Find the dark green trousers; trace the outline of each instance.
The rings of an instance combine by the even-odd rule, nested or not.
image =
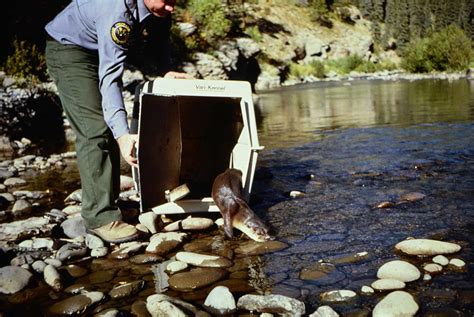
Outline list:
[[[121,220],[121,214],[116,204],[120,188],[120,153],[116,142],[111,132],[104,121],[99,88],[98,69],[98,57],[97,52],[88,50],[72,45],[63,45],[53,40],[48,40],[46,44],[46,59],[48,71],[56,83],[63,108],[76,136],[76,150],[82,190],[82,216],[89,228],[95,228],[116,220]]]

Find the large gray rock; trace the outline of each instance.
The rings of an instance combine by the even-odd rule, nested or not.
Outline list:
[[[0,269],[0,293],[7,294],[12,294],[17,292],[21,290],[27,286],[29,282],[33,275],[27,270],[23,268],[15,266],[6,266],[1,268]]]
[[[30,214],[33,210],[31,203],[24,199],[18,199],[14,204],[12,208],[12,211],[13,215],[18,216]]]
[[[68,237],[73,239],[74,238],[87,235],[85,221],[82,217],[78,216],[77,217],[73,217],[68,219],[61,224],[61,228],[63,229],[64,234]]]
[[[251,311],[277,313],[283,316],[288,316],[286,317],[295,316],[300,316],[304,315],[305,311],[305,307],[304,303],[298,300],[288,297],[281,295],[243,295],[238,301],[237,306],[239,309],[243,309]]]

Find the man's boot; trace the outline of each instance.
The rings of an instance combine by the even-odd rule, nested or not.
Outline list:
[[[98,236],[103,240],[110,243],[118,243],[135,240],[139,237],[139,233],[137,229],[132,225],[126,223],[120,220],[118,221],[114,221],[110,223],[100,227],[92,229],[88,229],[89,232]]]

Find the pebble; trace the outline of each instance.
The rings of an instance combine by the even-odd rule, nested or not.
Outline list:
[[[44,268],[43,275],[44,279],[46,283],[50,286],[57,292],[61,291],[63,288],[63,284],[61,280],[61,277],[59,273],[56,268],[52,265],[48,265]]]
[[[0,268],[0,293],[7,294],[13,294],[21,290],[27,286],[31,279],[33,275],[27,270],[23,268],[16,266],[7,266]]]
[[[434,257],[433,257],[432,261],[437,264],[444,266],[448,265],[449,263],[449,259],[442,255],[438,255]]]
[[[339,317],[339,314],[335,311],[329,306],[324,305],[324,306],[317,307],[319,308],[312,314],[308,316],[310,317]]]
[[[349,301],[355,298],[357,295],[354,291],[350,290],[334,290],[332,291],[328,291],[320,294],[320,297],[322,301],[327,302],[336,302],[334,303],[340,302],[344,302]]]
[[[82,217],[76,216],[78,217],[73,217],[68,219],[61,223],[61,225],[60,225],[63,230],[64,234],[68,237],[73,239],[74,238],[87,235],[86,227],[85,225],[85,221]]]
[[[62,209],[62,212],[67,215],[69,216],[80,215],[82,207],[79,205],[69,205]]]
[[[375,293],[374,289],[369,286],[364,285],[364,286],[361,287],[361,291],[363,294],[370,295]]]
[[[14,196],[12,195],[14,194],[8,193],[1,193],[0,196],[4,198],[6,200],[11,203],[15,201],[16,200]]]
[[[138,218],[140,223],[146,227],[150,233],[154,234],[157,233],[162,225],[161,220],[158,215],[153,212],[147,212],[140,214]]]
[[[92,249],[90,253],[91,257],[97,258],[104,257],[108,254],[108,248],[104,246],[105,247],[100,247]]]
[[[449,264],[454,266],[458,268],[464,268],[466,264],[463,260],[456,258],[454,258],[449,261]]]
[[[131,305],[131,310],[132,316],[143,317],[149,317],[151,316],[146,307],[146,301],[140,299],[136,301]]]
[[[81,245],[79,245],[71,243],[64,244],[58,251],[55,257],[61,261],[63,261],[68,260],[85,256],[87,253],[87,248]]]
[[[223,278],[227,275],[227,271],[223,269],[219,268],[194,268],[189,271],[185,272],[177,273],[171,276],[168,282],[171,288],[178,291],[187,292],[207,286],[212,284]]]
[[[385,201],[380,203],[375,207],[381,209],[387,208],[391,208],[395,206],[395,203],[394,203],[390,201]]]
[[[234,313],[236,310],[236,303],[234,298],[232,294],[228,288],[224,286],[218,286],[212,289],[212,290],[206,298],[204,304],[204,306],[208,312],[214,315],[222,315]]]
[[[33,262],[31,266],[36,272],[42,274],[44,271],[44,269],[47,265],[44,261],[40,260],[36,260],[38,261]]]
[[[88,308],[94,304],[100,302],[104,298],[104,294],[101,292],[87,292],[82,294],[73,296],[61,301],[56,303],[49,308],[49,312],[53,314],[62,315],[72,315],[81,314],[85,312]]]
[[[146,306],[149,312],[152,316],[153,317],[186,317],[189,315],[186,315],[183,311],[173,304],[169,302],[165,301],[160,301],[158,302],[154,302],[149,304],[148,301]]]
[[[289,195],[292,198],[296,198],[303,197],[305,194],[303,192],[295,190],[294,190],[290,192]]]
[[[135,241],[133,242],[129,242],[123,243],[120,245],[118,250],[114,251],[110,254],[110,258],[113,259],[124,259],[128,258],[132,255],[141,251],[145,244],[140,242]]]
[[[70,203],[74,202],[81,203],[82,199],[82,189],[77,189],[67,196],[64,200],[65,203]]]
[[[305,304],[299,300],[281,295],[251,295],[247,294],[240,297],[237,303],[237,307],[240,309],[244,309],[250,311],[254,311],[272,313],[277,313],[283,316],[295,316],[295,317],[304,315],[305,311]]]
[[[95,249],[100,248],[105,246],[104,242],[98,237],[94,235],[90,234],[86,234],[85,239],[85,243],[88,248],[92,250],[93,249]]]
[[[389,294],[376,305],[372,313],[372,317],[397,317],[402,316],[406,317],[415,316],[416,312],[418,311],[419,307],[412,295],[406,292],[402,291],[395,291]]]
[[[429,255],[450,254],[455,253],[461,250],[461,246],[454,243],[428,239],[412,239],[399,242],[395,247],[396,249],[410,255]]]
[[[58,259],[52,258],[48,258],[44,260],[46,263],[55,267],[58,268],[61,266],[62,266],[62,262]]]
[[[384,264],[378,269],[377,276],[380,279],[395,279],[399,280],[403,282],[410,282],[419,279],[421,274],[417,267],[416,267],[410,263],[403,261],[398,260],[394,260]]]
[[[23,179],[16,177],[10,177],[5,180],[3,184],[6,186],[12,186],[10,187],[26,184],[26,181]]]
[[[411,192],[401,196],[400,199],[403,201],[413,202],[421,200],[425,198],[426,196],[425,194],[418,192]]]
[[[173,231],[184,230],[204,230],[209,228],[214,224],[213,220],[207,218],[193,217],[188,217],[188,218],[174,222],[165,226],[163,230],[167,232]]]
[[[163,261],[163,259],[161,256],[154,254],[140,254],[130,257],[129,261],[132,263],[136,264],[140,264],[155,263],[159,261]]]
[[[55,247],[55,243],[53,239],[49,238],[34,238],[36,239],[22,241],[18,246],[21,248],[30,249],[44,249],[51,250]]]
[[[424,264],[423,269],[427,272],[432,274],[434,273],[438,273],[442,271],[443,267],[441,265],[433,263],[430,263],[425,265]]]
[[[429,274],[425,273],[423,276],[423,280],[426,281],[430,281],[432,278],[433,277]]]
[[[289,246],[282,242],[274,240],[275,241],[267,241],[263,242],[249,241],[242,243],[234,250],[236,254],[251,255],[259,255],[279,251],[287,248]]]
[[[187,235],[186,233],[166,232],[168,233],[158,233],[154,235],[150,238],[150,242],[146,249],[146,253],[147,252],[155,253],[159,255],[164,255],[168,253],[174,249],[183,242]]]
[[[36,260],[29,254],[22,254],[13,258],[10,262],[11,265],[14,266],[21,266],[25,264],[31,264]]]
[[[33,206],[27,200],[23,199],[16,200],[12,208],[12,212],[14,216],[19,216],[29,214],[33,211]]]
[[[184,251],[176,253],[176,260],[200,267],[220,267],[224,268],[232,266],[233,262],[228,259],[220,256],[207,255],[191,252]]]
[[[399,280],[393,279],[380,279],[375,281],[371,284],[372,288],[380,291],[393,290],[401,289],[405,288],[406,284],[403,282]]]
[[[178,272],[182,271],[188,268],[188,264],[184,262],[180,261],[173,261],[166,266],[166,271],[170,273],[170,274],[174,274]]]
[[[113,299],[117,299],[127,297],[133,295],[137,293],[144,287],[145,283],[143,280],[137,280],[139,281],[135,281],[123,284],[115,287],[109,292],[109,296]]]
[[[154,316],[167,316],[174,317],[174,315],[161,315],[159,314],[155,315],[152,313],[156,311],[155,307],[163,307],[157,304],[162,302],[174,304],[172,305],[178,309],[177,305],[178,306],[192,313],[192,315],[197,316],[199,312],[199,310],[191,304],[184,301],[178,298],[175,298],[167,295],[161,294],[154,294],[147,297],[146,306],[150,313]]]
[[[73,264],[69,264],[71,265],[67,265],[65,268],[70,275],[75,278],[81,277],[85,275],[89,272],[87,269],[80,266]]]

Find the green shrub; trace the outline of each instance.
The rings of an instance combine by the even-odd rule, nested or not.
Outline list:
[[[408,71],[413,72],[447,71],[465,70],[470,64],[474,57],[474,53],[472,47],[472,42],[460,28],[454,25],[450,25],[441,31],[437,32],[426,38],[414,42],[407,47],[402,62],[402,67]]]
[[[350,55],[350,56],[329,61],[327,63],[328,68],[335,71],[340,74],[345,74],[350,73],[350,72],[355,70],[364,63],[364,60],[358,55]]]
[[[191,0],[188,5],[188,10],[198,26],[201,35],[211,46],[215,44],[217,40],[225,37],[229,31],[231,26],[231,21],[226,18],[224,8],[220,0]]]
[[[302,64],[291,62],[289,66],[289,77],[292,78],[297,79],[312,75],[319,78],[325,78],[325,68],[323,63],[319,61],[313,61],[306,64]]]
[[[252,26],[245,29],[244,33],[250,36],[250,38],[257,42],[261,42],[263,38],[263,37],[260,31],[259,30],[258,26]]]
[[[44,80],[46,77],[46,65],[44,53],[39,51],[37,47],[26,42],[15,39],[12,44],[14,51],[12,55],[8,56],[4,68],[5,73],[12,76],[32,80]]]

